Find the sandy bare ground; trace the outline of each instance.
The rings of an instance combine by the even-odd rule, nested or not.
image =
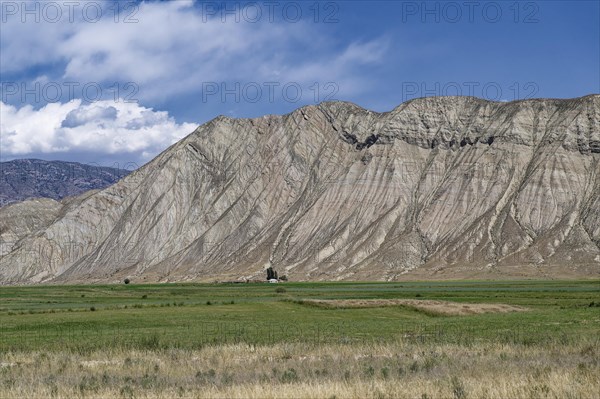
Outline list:
[[[432,300],[394,299],[347,299],[345,300],[304,300],[303,303],[326,308],[371,308],[393,306],[401,306],[415,309],[429,313],[441,315],[454,316],[460,316],[487,313],[498,313],[521,312],[529,309],[519,306],[503,304],[462,303],[446,301]]]

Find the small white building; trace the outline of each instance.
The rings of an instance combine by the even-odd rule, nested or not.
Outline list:
[[[278,279],[269,279],[268,282],[271,283],[277,283],[279,282]]]

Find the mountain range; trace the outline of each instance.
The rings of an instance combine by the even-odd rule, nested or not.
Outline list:
[[[507,102],[493,102],[471,97],[426,97],[405,102],[389,112],[377,113],[346,102],[328,102],[300,108],[286,115],[270,115],[249,119],[233,119],[222,115],[208,122],[140,168],[108,187],[58,202],[46,199],[21,202],[0,208],[0,280],[1,284],[118,282],[128,277],[133,282],[200,281],[225,281],[264,278],[267,266],[292,280],[394,280],[407,279],[600,277],[600,94],[572,99],[535,99]]]
[[[0,163],[0,207],[15,202],[22,201],[26,199],[43,197],[59,200],[65,197],[77,195],[92,189],[102,189],[112,184],[127,175],[131,171],[119,168],[103,167],[91,164],[83,164],[74,162],[48,161],[36,159],[19,159]]]

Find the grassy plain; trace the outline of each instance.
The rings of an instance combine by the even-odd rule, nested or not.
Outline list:
[[[598,398],[600,384],[600,280],[580,281],[487,281],[364,283],[194,284],[0,287],[0,397],[266,397],[485,398],[508,397]],[[449,301],[473,307],[477,304],[510,305],[525,311],[447,315],[412,306],[389,305],[401,299],[413,301]],[[315,306],[314,300],[338,304],[348,300],[378,300],[386,306]]]

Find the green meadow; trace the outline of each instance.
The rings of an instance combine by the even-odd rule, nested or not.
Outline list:
[[[291,342],[314,344],[390,343],[400,341],[467,344],[475,342],[493,342],[530,345],[565,344],[600,337],[600,280],[584,280],[580,281],[507,281],[377,282],[207,284],[139,284],[5,287],[0,287],[0,351],[62,350],[89,351],[111,348],[156,349],[180,348],[195,349],[211,345],[242,343],[261,345]],[[522,312],[445,316],[433,314],[402,306],[371,308],[342,308],[326,309],[308,305],[302,301],[311,299],[403,299],[436,300],[481,304],[486,303],[516,305],[528,309]]]

